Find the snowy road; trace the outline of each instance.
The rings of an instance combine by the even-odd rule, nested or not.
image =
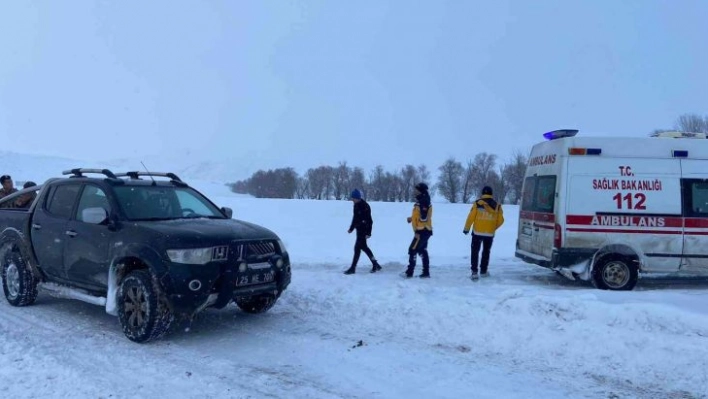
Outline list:
[[[33,307],[14,308],[0,301],[0,397],[200,397],[259,398],[263,397],[334,398],[403,398],[652,397],[699,398],[708,394],[708,319],[700,303],[706,303],[708,282],[685,282],[680,289],[661,281],[645,284],[641,291],[630,293],[603,293],[509,259],[507,265],[488,280],[471,283],[460,268],[442,268],[430,281],[402,280],[397,274],[403,266],[387,264],[383,273],[342,276],[338,267],[323,265],[299,265],[296,280],[271,313],[255,317],[239,312],[235,306],[203,313],[186,332],[183,325],[166,339],[147,345],[135,345],[124,338],[116,320],[99,307],[43,295]],[[667,294],[673,304],[684,303],[687,310],[664,305]]]

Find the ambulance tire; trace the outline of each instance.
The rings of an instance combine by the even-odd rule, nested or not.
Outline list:
[[[630,257],[617,254],[611,254],[600,258],[596,263],[592,271],[592,281],[594,286],[599,289],[608,290],[624,290],[628,291],[634,288],[638,280],[638,268],[635,261]]]

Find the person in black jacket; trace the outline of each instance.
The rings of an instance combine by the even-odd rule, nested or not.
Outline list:
[[[353,218],[348,233],[352,233],[356,229],[356,241],[354,249],[354,255],[351,267],[343,273],[348,275],[355,273],[356,267],[362,251],[368,256],[372,263],[371,273],[382,270],[382,268],[377,261],[367,243],[367,239],[371,237],[373,222],[371,214],[371,209],[368,203],[363,199],[360,191],[356,188],[351,194],[351,199],[354,203],[353,208]]]

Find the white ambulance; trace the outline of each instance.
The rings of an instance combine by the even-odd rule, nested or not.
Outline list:
[[[604,137],[576,137],[578,130],[558,130],[544,134],[545,141],[534,146],[530,155],[523,187],[515,256],[527,262],[550,268],[572,279],[591,280],[598,289],[632,290],[641,273],[674,273],[678,275],[708,275],[708,141],[704,134],[671,132],[636,138]]]

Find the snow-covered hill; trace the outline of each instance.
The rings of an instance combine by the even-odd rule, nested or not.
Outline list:
[[[475,282],[469,280],[469,238],[461,232],[468,209],[466,205],[435,204],[434,221],[435,233],[430,242],[432,279],[401,279],[412,233],[406,220],[412,204],[373,203],[374,229],[370,244],[385,270],[371,275],[369,261],[364,257],[355,276],[342,275],[351,258],[354,236],[346,233],[351,215],[351,203],[328,201],[262,200],[234,196],[221,187],[205,183],[201,189],[219,205],[233,207],[235,217],[264,225],[279,233],[292,255],[293,283],[270,312],[259,316],[245,315],[234,306],[202,313],[191,325],[182,325],[164,339],[144,346],[129,342],[122,334],[117,320],[98,306],[41,295],[35,306],[15,308],[0,299],[0,398],[70,397],[75,398],[268,398],[708,398],[708,280],[642,279],[633,292],[601,292],[584,283],[572,282],[542,268],[522,263],[514,258],[518,207],[506,206],[506,224],[500,229],[492,251],[491,277]]]

